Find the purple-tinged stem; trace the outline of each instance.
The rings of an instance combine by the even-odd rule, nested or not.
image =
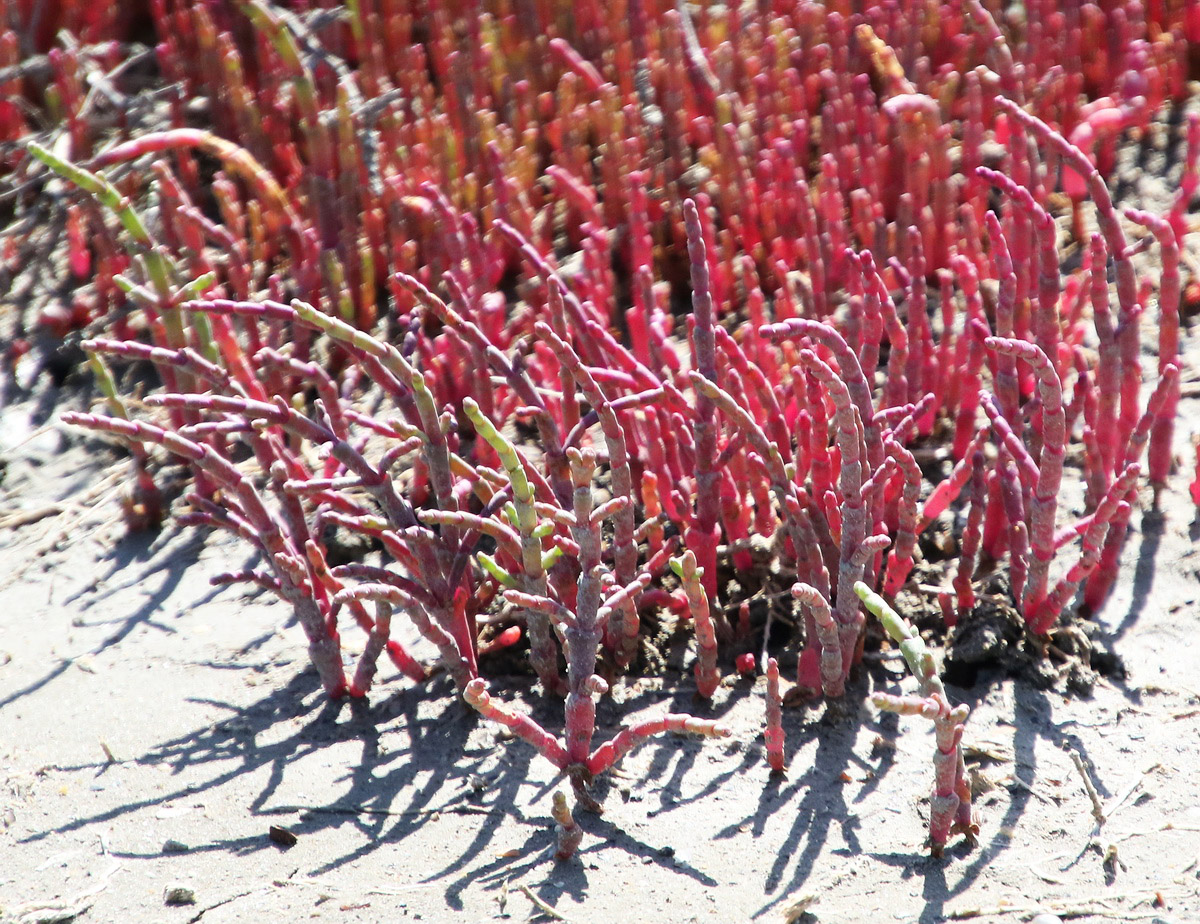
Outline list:
[[[1159,290],[1159,320],[1158,365],[1160,378],[1166,374],[1167,367],[1178,362],[1179,340],[1179,312],[1181,301],[1181,291],[1179,267],[1180,251],[1179,243],[1169,221],[1146,212],[1128,209],[1124,212],[1126,217],[1150,230],[1160,245],[1162,267]],[[1171,467],[1171,447],[1179,398],[1179,388],[1177,383],[1168,393],[1154,422],[1150,436],[1148,460],[1148,477],[1157,494],[1165,484]]]
[[[719,541],[719,473],[714,464],[717,454],[716,406],[710,396],[701,391],[697,393],[693,428],[695,448],[696,510],[695,521],[685,530],[684,543],[696,554],[705,585],[705,591],[711,600],[717,600],[716,548]],[[715,321],[708,259],[699,212],[693,199],[684,202],[684,211],[691,279],[694,323],[692,331],[695,371],[713,385],[717,385],[716,353],[714,327]]]
[[[1032,494],[1030,514],[1030,541],[1033,557],[1029,571],[1029,577],[1022,603],[1022,611],[1028,621],[1039,608],[1046,594],[1049,565],[1054,553],[1055,516],[1061,482],[1066,440],[1065,423],[1061,382],[1052,362],[1040,348],[1027,342],[991,336],[985,341],[988,348],[1002,354],[1022,359],[1032,367],[1037,377],[1039,394],[1042,404],[1042,448],[1038,464],[1038,479]]]
[[[999,470],[1001,497],[1009,527],[1010,584],[1013,598],[1019,602],[1023,597],[1028,570],[1029,539],[1023,492],[1016,464],[1005,453],[1002,466]]]
[[[568,691],[565,708],[565,739],[569,764],[580,764],[587,760],[594,732],[595,712],[594,694],[608,687],[594,672],[604,629],[599,621],[602,586],[601,579],[601,533],[599,524],[592,519],[593,503],[592,484],[597,459],[593,450],[572,448],[567,450],[573,486],[574,539],[579,548],[578,561],[580,570],[575,609],[575,623],[563,631],[568,667]]]
[[[841,457],[839,484],[841,499],[839,567],[834,604],[843,644],[843,672],[854,662],[863,618],[855,601],[853,587],[862,575],[862,567],[855,567],[855,554],[868,535],[868,513],[863,493],[866,461],[862,438],[862,429],[857,406],[853,404],[846,383],[810,350],[802,350],[800,357],[807,369],[811,370],[835,403],[836,441]]]
[[[986,218],[989,238],[1000,284],[996,310],[996,328],[998,336],[1005,338],[1014,338],[1017,289],[1017,278],[1007,243],[998,218],[992,212],[988,212]],[[996,360],[995,382],[994,386],[1000,409],[1009,423],[1015,425],[1019,420],[1019,407],[1020,395],[1015,358],[1008,354],[1003,354]]]
[[[1106,489],[1115,474],[1118,448],[1116,437],[1117,415],[1121,400],[1122,364],[1121,351],[1117,343],[1116,325],[1112,321],[1112,313],[1109,307],[1109,287],[1108,264],[1102,235],[1093,233],[1090,246],[1092,321],[1096,328],[1098,358],[1096,364],[1096,380],[1097,402],[1096,422],[1093,426],[1097,433],[1109,433],[1113,438],[1100,440],[1100,472],[1103,476],[1102,491]]]
[[[812,632],[806,639],[805,653],[801,657],[801,675],[797,682],[807,687],[810,681],[804,668],[805,655],[810,651],[819,652],[819,677],[822,690],[826,696],[837,697],[843,695],[845,679],[850,667],[844,664],[838,627],[825,596],[816,588],[801,581],[792,586],[792,594],[806,609],[806,626]]]
[[[898,517],[894,548],[890,551],[887,561],[884,582],[884,593],[893,597],[903,586],[914,565],[913,554],[916,548],[920,489],[922,479],[920,469],[912,453],[889,433],[884,440],[885,451],[899,464],[903,477],[903,487],[898,508]]]

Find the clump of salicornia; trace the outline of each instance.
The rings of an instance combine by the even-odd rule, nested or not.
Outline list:
[[[262,569],[222,577],[268,587],[295,608],[326,690],[364,695],[384,650],[414,681],[444,671],[479,711],[508,725],[572,778],[586,802],[586,781],[649,733],[672,727],[717,733],[705,719],[657,718],[593,749],[595,699],[623,673],[639,669],[648,630],[664,610],[695,637],[697,692],[711,700],[730,661],[767,673],[767,757],[782,768],[781,665],[809,695],[844,696],[866,639],[856,586],[889,596],[936,581],[947,624],[973,618],[980,567],[1005,561],[1014,603],[1033,635],[1048,636],[1076,597],[1095,609],[1109,591],[1144,469],[1157,490],[1167,477],[1179,392],[1180,243],[1200,152],[1200,124],[1190,122],[1181,191],[1168,216],[1117,210],[1105,185],[1122,132],[1141,131],[1165,100],[1181,97],[1185,45],[1179,13],[1119,3],[1082,17],[1032,4],[1023,19],[995,18],[979,0],[944,5],[933,18],[913,5],[773,4],[698,9],[658,0],[576,9],[543,1],[479,12],[448,4],[353,5],[339,16],[252,0],[195,4],[153,3],[161,72],[208,107],[170,105],[168,126],[111,144],[88,133],[82,95],[64,84],[68,135],[57,145],[26,145],[36,160],[90,195],[70,202],[69,265],[96,278],[89,347],[110,414],[67,418],[132,442],[141,474],[159,445],[194,467],[186,519],[235,532],[262,552]],[[567,698],[562,740],[485,690],[488,653],[523,640],[544,695]],[[149,360],[163,385],[136,421],[106,371],[110,360]],[[330,564],[329,534],[341,529],[383,546],[383,562]],[[349,614],[368,634],[354,678],[341,670],[340,621]],[[1155,386],[1143,403],[1140,323],[1157,315]],[[920,538],[954,516],[948,561],[923,561]],[[401,644],[398,615],[438,651],[435,665],[419,665]],[[756,595],[787,604],[800,630],[781,638],[790,620],[748,616]],[[1139,280],[1133,257],[1147,245],[1161,251],[1161,275]],[[1081,501],[1063,501],[1073,451],[1081,462]],[[573,851],[578,825],[556,806],[563,854]],[[33,187],[51,175],[23,161]]]

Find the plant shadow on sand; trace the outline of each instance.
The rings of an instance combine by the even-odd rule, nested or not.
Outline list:
[[[476,720],[465,705],[448,696],[450,686],[440,681],[435,684],[441,707],[436,714],[417,716],[416,705],[428,696],[405,690],[376,703],[324,701],[314,672],[306,670],[259,700],[243,707],[216,700],[198,701],[229,713],[229,718],[164,741],[131,762],[169,767],[174,774],[210,767],[212,774],[150,798],[137,800],[26,837],[24,843],[34,843],[52,834],[72,831],[130,815],[174,800],[216,790],[232,781],[266,771],[267,779],[245,810],[250,816],[300,815],[292,830],[299,836],[315,835],[350,823],[369,839],[366,845],[327,862],[316,873],[335,869],[382,845],[401,841],[434,813],[503,814],[512,803],[525,769],[518,751],[490,781],[485,798],[475,798],[469,791],[446,797],[444,780],[455,755],[463,755],[452,772],[465,782],[481,756],[467,748],[467,738]],[[326,801],[302,805],[275,805],[273,799],[290,771],[307,758],[341,742],[358,742],[359,759],[349,764],[335,795]],[[254,835],[196,845],[190,853],[217,851],[241,854],[273,848],[266,836]],[[487,842],[486,834],[462,848],[463,857],[473,856]],[[398,721],[402,724],[403,747],[385,727]],[[159,854],[114,852],[115,856],[145,859]],[[281,738],[277,730],[288,720],[295,727]],[[77,771],[93,766],[103,772],[105,764],[58,768]],[[380,746],[386,732],[390,745]]]
[[[522,787],[533,786],[540,800],[561,780],[531,783],[530,764],[542,759],[522,743],[488,735],[483,744],[473,730],[494,728],[463,703],[443,675],[421,688],[407,687],[370,703],[360,700],[327,701],[314,672],[308,668],[247,706],[219,699],[186,699],[229,716],[155,744],[132,760],[54,766],[56,771],[108,773],[115,764],[165,768],[188,782],[26,835],[17,843],[32,846],[54,835],[100,830],[108,823],[156,810],[177,800],[217,793],[230,784],[267,775],[248,805],[233,812],[265,819],[259,831],[239,837],[210,839],[189,847],[188,854],[222,853],[239,856],[279,848],[265,835],[272,818],[291,815],[288,827],[299,838],[312,838],[351,826],[361,836],[359,845],[308,870],[314,876],[342,868],[381,848],[398,845],[432,819],[449,814],[484,818],[471,837],[454,841],[456,857],[435,869],[422,869],[423,883],[445,882],[445,898],[450,907],[461,908],[460,891],[477,881],[496,886],[529,869],[554,862],[555,834],[550,814],[526,816],[517,804]],[[710,887],[717,882],[599,816],[580,817],[590,839],[580,856],[613,849],[666,867]],[[338,765],[347,769],[323,788],[336,791],[327,800],[285,805],[277,798],[289,776],[306,774],[303,763],[349,743],[358,745],[353,760],[338,752]],[[670,795],[705,743],[671,738],[642,745],[655,754],[639,785],[661,778],[664,804],[681,804]],[[519,701],[550,728],[561,719],[562,702],[545,702],[528,695],[529,677],[495,684],[496,695]],[[121,543],[108,579],[134,568],[124,586],[155,570],[149,544],[128,540]],[[152,617],[174,585],[169,578],[101,647],[120,645],[138,624],[173,632]],[[537,887],[545,902],[567,893],[581,899],[589,886],[584,862],[559,865],[554,882]],[[500,828],[515,825],[529,829],[523,844],[494,860],[486,854]],[[163,855],[160,849],[137,851],[109,848],[114,859],[149,860]],[[631,696],[626,705],[630,710],[662,702],[660,693]],[[614,726],[622,708],[608,702],[601,707],[601,723]],[[54,672],[8,698],[15,699],[50,685],[60,672]],[[246,669],[245,663],[191,662],[213,670]],[[611,794],[609,779],[597,781],[598,795]],[[263,641],[257,638],[241,649],[241,655]],[[705,792],[720,786],[721,780],[711,780]],[[136,567],[149,560],[148,572]]]
[[[491,727],[457,698],[445,676],[366,701],[326,701],[313,670],[305,670],[247,706],[219,699],[191,700],[229,716],[154,745],[131,762],[189,776],[188,783],[26,836],[22,844],[99,825],[266,774],[244,812],[265,822],[256,833],[197,844],[189,852],[241,855],[277,848],[264,834],[272,818],[292,816],[289,829],[306,839],[351,827],[359,836],[351,849],[322,861],[310,874],[330,873],[384,847],[401,844],[436,815],[481,816],[470,837],[455,841],[452,859],[421,871],[422,883],[442,883],[449,907],[463,909],[461,894],[471,884],[497,890],[525,872],[554,865],[555,832],[549,814],[525,814],[519,806],[533,801],[521,789],[532,786],[542,801],[559,781],[529,772],[542,759],[520,741],[482,740],[472,731]],[[857,838],[863,818],[855,811],[896,765],[895,749],[883,745],[864,758],[854,749],[863,731],[889,740],[904,732],[907,723],[890,714],[875,715],[864,706],[870,690],[892,688],[902,675],[880,664],[859,672],[842,703],[784,711],[789,753],[795,754],[788,776],[765,778],[761,746],[743,740],[728,747],[716,770],[702,768],[685,796],[683,780],[697,772],[697,757],[720,745],[672,737],[648,741],[637,770],[597,780],[597,796],[643,802],[647,818],[670,819],[673,812],[729,787],[758,787],[755,799],[737,803],[751,809],[716,832],[715,841],[762,837],[770,818],[790,818],[789,830],[761,874],[762,916],[804,886],[835,830],[848,847],[833,851],[847,856],[864,855],[924,879],[922,923],[942,920],[947,900],[962,894],[1011,843],[1002,832],[1013,828],[1032,799],[1028,791],[1015,789],[1002,818],[989,818],[979,846],[954,842],[945,861],[933,861],[919,853],[868,853]],[[603,852],[616,851],[715,888],[719,882],[668,847],[652,844],[604,817],[584,814],[578,819],[588,835],[576,861],[559,865],[534,891],[549,906],[564,896],[580,902],[589,890],[588,870]],[[120,645],[138,624],[173,632],[154,618],[157,611],[199,549],[196,539],[176,536],[155,544],[129,539],[119,545],[105,579],[122,578],[111,594],[160,573],[161,585],[100,646]],[[1087,755],[1084,741],[1055,724],[1047,693],[1014,682],[1013,747],[1018,775],[1031,780],[1036,772],[1035,743],[1039,737]],[[697,711],[690,682],[676,675],[661,689],[633,689],[622,704],[606,698],[599,704],[597,740],[612,736],[618,723],[643,710]],[[289,774],[304,774],[303,762],[349,744],[358,746],[353,760],[337,752],[341,775],[329,780],[332,796],[298,805],[279,801]],[[527,709],[550,729],[561,721],[561,704],[528,694],[530,678],[512,677],[494,681],[494,694]],[[712,718],[759,705],[755,685],[738,682],[708,710]],[[951,697],[976,709],[998,688],[995,671],[983,671],[973,688],[951,687]],[[501,829],[525,831],[523,842],[497,855],[488,853]],[[865,775],[864,786],[848,799],[844,782],[852,769]],[[161,852],[113,851],[114,858],[151,859]],[[221,671],[245,665],[213,661],[200,665]],[[107,764],[58,768],[107,772]],[[261,637],[242,647],[242,654],[262,643]]]
[[[171,525],[161,533],[146,532],[128,535],[115,545],[98,565],[108,562],[108,569],[58,603],[64,607],[78,606],[80,613],[75,622],[81,626],[89,626],[85,614],[107,598],[124,594],[135,588],[144,593],[145,599],[137,608],[105,623],[116,626],[111,633],[90,649],[89,654],[97,655],[119,644],[140,626],[148,626],[166,634],[174,634],[176,629],[156,618],[166,601],[176,592],[185,573],[194,565],[206,539],[205,535]],[[71,667],[72,659],[62,659],[59,664],[35,681],[0,698],[0,709],[40,690]],[[96,595],[91,592],[119,577],[121,581]],[[193,602],[199,605],[211,599],[220,589],[215,590]],[[14,580],[21,579],[23,569],[15,573]]]

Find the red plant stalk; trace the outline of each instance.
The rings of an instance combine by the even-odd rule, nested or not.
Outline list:
[[[1181,300],[1181,288],[1179,268],[1180,255],[1179,243],[1169,221],[1143,211],[1126,209],[1126,217],[1150,230],[1160,245],[1162,265],[1159,288],[1159,320],[1158,367],[1160,378],[1166,374],[1167,367],[1178,363],[1179,339],[1179,312]],[[1164,487],[1171,467],[1171,447],[1179,398],[1179,389],[1177,384],[1170,389],[1155,419],[1150,436],[1148,456],[1148,477],[1157,494]]]
[[[786,770],[785,749],[785,734],[782,724],[782,698],[780,690],[780,679],[777,659],[772,657],[767,660],[765,701],[766,725],[764,733],[768,763],[773,773],[782,773]]]
[[[573,817],[565,794],[556,790],[553,795],[552,817],[556,823],[558,833],[557,842],[556,857],[561,860],[566,860],[573,856],[582,840],[582,830]]]
[[[1017,278],[1007,244],[999,220],[993,212],[988,212],[986,218],[988,233],[1000,285],[996,309],[996,329],[999,337],[1012,338],[1015,333],[1015,316],[1017,293]],[[1018,419],[1020,394],[1015,358],[1008,354],[1002,354],[997,358],[993,377],[996,396],[1003,415],[1013,425]]]
[[[845,678],[848,672],[844,665],[838,626],[826,599],[817,588],[802,582],[798,582],[792,586],[792,595],[805,607],[806,646],[800,657],[797,680],[799,686],[808,690],[821,689],[827,697],[840,697],[844,692]],[[817,670],[812,670],[815,659]]]
[[[1092,612],[1097,611],[1106,598],[1117,576],[1120,554],[1136,494],[1135,489],[1131,488],[1124,498],[1128,503],[1127,508],[1120,508],[1113,516],[1098,566],[1088,578],[1084,590],[1084,605]],[[1126,445],[1123,460],[1126,465],[1139,461],[1149,439],[1152,427],[1169,395],[1176,389],[1180,369],[1174,365],[1168,365],[1148,400],[1146,408]]]
[[[966,458],[967,445],[975,434],[979,395],[979,374],[984,357],[981,338],[975,335],[972,321],[979,320],[982,324],[984,315],[977,271],[973,261],[955,253],[950,260],[966,304],[966,316],[963,332],[956,341],[955,368],[953,382],[958,386],[947,403],[951,406],[957,405],[952,452],[956,459]]]
[[[1184,158],[1178,194],[1169,215],[1169,220],[1177,240],[1182,240],[1188,229],[1186,217],[1190,205],[1200,184],[1200,114],[1192,112],[1188,116],[1186,152]]]
[[[697,395],[693,426],[695,448],[696,510],[694,522],[685,529],[684,542],[695,554],[705,582],[705,591],[711,600],[718,600],[716,550],[719,539],[719,473],[714,467],[717,451],[716,407],[711,397],[700,391]],[[692,287],[693,314],[695,321],[692,331],[695,371],[713,385],[717,385],[716,353],[714,329],[714,313],[707,253],[696,203],[690,199],[684,202],[684,211]]]
[[[903,487],[898,506],[898,522],[894,547],[888,555],[884,583],[884,593],[893,596],[903,587],[914,565],[913,556],[916,546],[918,507],[921,482],[921,472],[913,454],[889,433],[884,440],[885,451],[899,464],[903,479]]]
[[[1060,336],[1058,313],[1058,303],[1060,292],[1060,277],[1054,220],[1036,200],[1030,191],[1003,174],[980,166],[977,173],[1009,195],[1031,223],[1036,238],[1038,275],[1037,308],[1034,314],[1033,330],[1036,343],[1048,357],[1056,358]]]
[[[929,843],[933,857],[940,857],[950,836],[960,832],[973,839],[979,827],[972,817],[970,784],[965,771],[961,742],[965,722],[970,709],[965,703],[951,708],[941,679],[937,674],[932,654],[917,633],[881,597],[860,581],[854,589],[867,609],[879,619],[888,635],[898,644],[906,662],[919,684],[919,696],[900,696],[884,693],[873,694],[872,701],[877,708],[907,715],[921,715],[934,721],[937,747],[933,758],[935,779],[931,800]]]
[[[974,573],[977,565],[981,539],[981,528],[988,495],[983,453],[977,450],[973,455],[971,465],[971,483],[970,504],[965,525],[962,532],[957,570],[952,583],[955,590],[958,620],[964,619],[974,608],[976,600],[973,584]]]
[[[999,470],[1001,495],[1009,530],[1008,540],[1010,585],[1014,600],[1022,600],[1028,571],[1028,553],[1029,549],[1028,532],[1022,487],[1016,464],[1005,454],[1002,458],[1002,465]]]
[[[1130,462],[1114,482],[1091,517],[1088,527],[1083,534],[1080,559],[1073,565],[1045,599],[1031,627],[1035,634],[1044,635],[1050,631],[1067,603],[1081,583],[1089,577],[1099,562],[1111,521],[1115,518],[1127,520],[1130,505],[1125,498],[1134,487],[1141,472],[1141,466],[1136,462]]]
[[[1093,427],[1097,433],[1110,434],[1115,438],[1100,440],[1101,473],[1105,489],[1113,476],[1119,449],[1116,429],[1120,398],[1120,383],[1123,379],[1122,370],[1122,358],[1117,339],[1116,329],[1109,304],[1109,291],[1104,238],[1099,234],[1094,234],[1090,241],[1091,282],[1090,295],[1094,324],[1099,342],[1096,369],[1097,412]]]
[[[515,712],[497,703],[487,691],[487,681],[477,676],[467,684],[463,694],[464,700],[484,717],[504,726],[531,746],[557,768],[565,769],[570,762],[562,741],[549,734],[529,716]]]
[[[586,764],[587,771],[594,776],[607,770],[624,755],[650,737],[667,731],[719,738],[729,737],[732,733],[729,727],[717,722],[680,714],[667,714],[660,717],[643,720],[621,731],[614,738],[597,748]]]

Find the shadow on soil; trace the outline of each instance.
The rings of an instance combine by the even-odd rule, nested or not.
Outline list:
[[[299,821],[289,828],[299,836],[312,836],[350,823],[365,836],[364,844],[313,871],[316,875],[343,866],[382,845],[401,841],[435,813],[494,816],[462,850],[459,860],[428,878],[443,878],[483,850],[501,817],[507,813],[526,823],[511,807],[524,777],[528,755],[514,748],[478,793],[468,785],[473,770],[487,754],[469,749],[467,739],[476,719],[442,681],[420,695],[409,689],[371,706],[361,702],[326,702],[313,672],[307,671],[244,709],[225,702],[209,701],[209,705],[228,711],[231,717],[165,742],[134,761],[139,764],[172,767],[178,774],[187,769],[193,780],[167,792],[84,817],[24,839],[28,843],[105,822],[175,800],[216,789],[237,778],[267,771],[267,779],[245,810],[251,815],[264,815],[263,833],[236,839],[216,840],[193,847],[191,852],[220,851],[241,854],[276,848],[266,836],[269,816],[299,813]],[[335,743],[348,741],[362,745],[358,760],[350,761],[338,793],[324,804],[270,805],[291,765]],[[300,720],[291,734],[266,745],[256,740],[282,722]],[[415,707],[431,693],[446,702],[439,714],[418,716]],[[462,780],[457,793],[448,794],[445,780],[450,762],[454,761],[453,776]],[[194,779],[198,767],[215,771],[197,783]],[[548,847],[547,821],[535,821]],[[113,853],[142,859],[160,854]],[[381,746],[381,735],[388,733],[388,746]],[[101,764],[58,769],[80,770]]]
[[[141,625],[149,626],[166,634],[174,634],[176,629],[154,618],[178,587],[186,572],[196,561],[205,541],[204,534],[172,527],[160,533],[138,533],[125,536],[107,555],[108,569],[84,588],[69,595],[58,605],[77,609],[80,613],[75,619],[86,621],[89,607],[114,594],[127,595],[132,588],[146,595],[141,605],[115,622],[114,631],[88,652],[95,655],[118,644]],[[0,699],[0,708],[39,691],[71,667],[73,661],[64,659],[42,677]],[[92,591],[118,576],[123,578],[120,584],[107,588],[96,596]],[[216,588],[212,593],[195,601],[193,606],[206,602],[221,589]]]

